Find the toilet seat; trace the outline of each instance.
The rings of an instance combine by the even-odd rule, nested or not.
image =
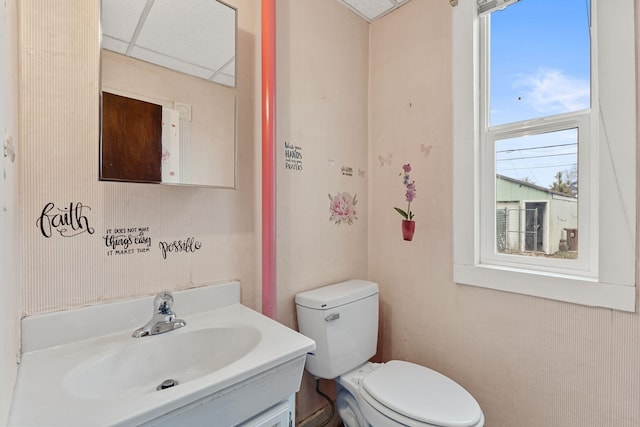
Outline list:
[[[360,396],[372,407],[389,418],[413,426],[470,427],[480,425],[483,418],[482,412],[477,402],[465,389],[444,375],[425,367],[408,362],[395,360],[388,362],[364,377],[360,387]]]

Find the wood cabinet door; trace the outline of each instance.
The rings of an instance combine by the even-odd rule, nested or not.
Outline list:
[[[162,106],[155,104],[109,93],[103,92],[102,118],[101,167],[101,179],[149,182],[161,182],[162,131]]]

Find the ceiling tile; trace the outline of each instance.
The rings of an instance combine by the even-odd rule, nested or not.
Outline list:
[[[203,78],[208,79],[213,75],[220,72],[220,68],[225,67],[225,81],[235,85],[235,66],[227,67],[228,62],[235,64],[236,20],[234,9],[218,1],[202,0],[177,1],[173,0],[101,0],[101,15],[103,34],[102,47],[113,51],[140,59]]]
[[[410,0],[339,0],[350,9],[362,17],[369,22],[372,22],[376,19],[381,17]]]

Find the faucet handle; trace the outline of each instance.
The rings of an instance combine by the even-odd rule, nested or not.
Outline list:
[[[172,309],[173,303],[174,301],[172,293],[168,291],[164,291],[157,294],[153,301],[155,313],[156,312],[167,315],[173,314]]]

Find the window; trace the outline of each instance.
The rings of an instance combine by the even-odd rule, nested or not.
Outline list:
[[[480,222],[486,226],[481,230],[481,260],[504,265],[525,265],[530,268],[572,273],[576,269],[588,272],[589,266],[585,259],[590,238],[586,221],[578,225],[580,207],[588,205],[591,192],[584,185],[582,197],[577,192],[581,169],[577,166],[589,157],[590,79],[590,0],[540,1],[525,0],[512,3],[505,9],[489,9],[479,17],[480,61],[480,140],[482,159],[481,197],[486,203],[481,206]],[[582,240],[575,238],[579,229]]]
[[[549,0],[478,0],[462,2],[453,10],[454,194],[454,278],[456,282],[595,306],[635,311],[635,257],[636,105],[633,0],[568,0],[564,2]]]

